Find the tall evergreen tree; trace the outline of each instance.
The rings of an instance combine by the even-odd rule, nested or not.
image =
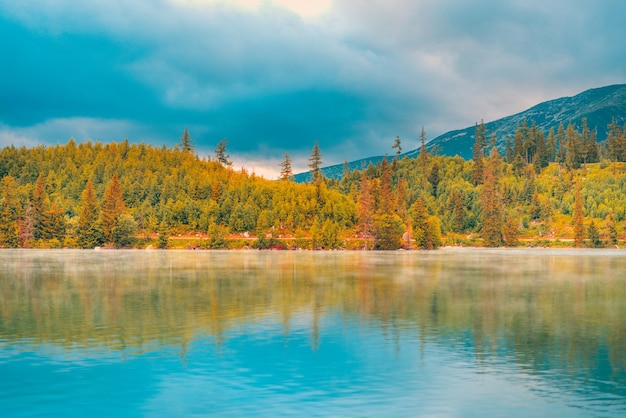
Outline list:
[[[114,174],[105,192],[102,205],[101,216],[101,224],[106,242],[113,242],[113,230],[117,225],[119,216],[126,212],[125,203],[123,199],[123,191],[117,173]]]
[[[396,161],[402,153],[402,151],[401,140],[399,136],[396,136],[395,141],[394,139],[394,143],[391,148],[396,150],[394,158]]]
[[[473,148],[473,160],[474,162],[473,179],[475,185],[482,184],[484,179],[484,172],[485,168],[484,165],[485,151],[487,144],[487,131],[484,123],[481,119],[480,125],[476,122],[475,131],[475,140]]]
[[[481,194],[481,206],[483,217],[482,235],[485,246],[492,247],[496,247],[502,245],[503,241],[502,233],[503,221],[502,207],[498,187],[498,180],[499,168],[501,161],[496,148],[494,147],[491,152],[488,162],[485,168],[485,172],[483,188]]]
[[[227,147],[229,142],[226,138],[222,138],[218,143],[215,149],[215,156],[218,162],[225,166],[231,166],[232,164],[229,154],[227,152]]]
[[[187,152],[193,152],[194,148],[192,144],[192,140],[187,127],[185,127],[185,128],[182,135],[180,139],[180,144],[179,144],[182,151]]]
[[[322,160],[322,156],[320,148],[316,139],[313,147],[309,161],[308,167],[310,168],[314,182],[321,180],[323,176],[321,170]]]
[[[20,204],[16,194],[16,190],[17,184],[14,178],[10,176],[7,176],[2,179],[2,192],[0,204],[0,248],[18,248],[19,224],[18,225],[21,209]]]
[[[583,200],[580,183],[577,179],[575,183],[574,194],[574,209],[572,223],[573,221],[574,235],[574,244],[577,248],[583,246],[584,242],[584,225],[583,204]]]
[[[284,160],[281,162],[280,167],[281,167],[280,178],[283,180],[291,180],[293,177],[292,162],[288,152],[285,152]]]
[[[93,248],[102,244],[103,232],[100,224],[99,207],[99,203],[96,196],[95,189],[91,180],[89,180],[81,197],[81,206],[78,221],[78,238],[77,236],[78,245],[82,248]]]
[[[575,169],[580,168],[582,159],[581,154],[581,146],[580,142],[579,135],[573,124],[569,124],[566,133],[566,158],[565,165],[570,169]]]
[[[48,195],[46,191],[45,178],[42,172],[40,173],[37,179],[32,193],[31,204],[31,211],[33,219],[33,235],[35,240],[44,239],[43,232],[47,227],[46,224],[46,212],[48,211],[50,204]]]
[[[364,173],[361,173],[360,190],[357,206],[358,230],[364,238],[369,238],[372,236],[374,223],[374,201],[371,190],[370,180],[368,180]]]

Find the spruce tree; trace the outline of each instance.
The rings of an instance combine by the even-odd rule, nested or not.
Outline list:
[[[574,199],[574,209],[572,223],[573,221],[574,235],[574,243],[575,247],[581,247],[584,242],[584,226],[583,203],[583,199],[581,191],[581,186],[578,180],[575,182]]]
[[[44,239],[44,230],[47,228],[46,223],[47,222],[46,215],[50,205],[48,194],[47,195],[45,184],[45,178],[42,172],[40,173],[37,179],[32,193],[31,204],[31,212],[33,220],[33,235],[35,240]]]
[[[291,180],[293,177],[293,172],[292,168],[291,159],[288,153],[289,152],[285,152],[285,156],[283,162],[280,164],[281,168],[280,178],[283,180]]]
[[[179,144],[182,151],[187,152],[193,152],[194,148],[192,144],[192,140],[187,127],[185,127],[185,128],[182,135],[180,139],[180,144]]]
[[[96,196],[95,189],[91,180],[89,180],[81,196],[81,206],[78,221],[78,235],[77,239],[78,245],[82,248],[93,248],[102,244],[103,236],[103,232],[100,225],[99,212],[99,204]]]
[[[222,165],[227,166],[231,166],[232,162],[230,161],[230,157],[227,153],[227,148],[229,141],[225,138],[220,140],[215,149],[215,157]]]
[[[101,215],[101,224],[106,242],[113,242],[113,230],[117,225],[119,216],[126,211],[121,184],[116,172],[114,174],[105,192],[103,200]]]
[[[484,182],[481,194],[481,206],[483,217],[483,224],[481,233],[486,247],[496,247],[502,245],[503,241],[502,232],[503,222],[502,205],[498,189],[498,180],[500,161],[500,157],[495,146],[491,152],[488,162],[485,168]]]
[[[391,148],[396,150],[394,158],[394,160],[397,160],[401,154],[402,152],[401,140],[399,136],[396,136],[394,143]]]
[[[317,140],[316,140],[313,147],[309,161],[308,167],[309,167],[312,174],[313,181],[316,182],[322,179],[323,177],[321,170],[322,161],[321,157],[322,157],[319,145]]]
[[[2,181],[2,199],[0,202],[0,248],[18,248],[19,224],[18,225],[21,208],[16,193],[17,184],[14,178],[10,176],[6,176]]]

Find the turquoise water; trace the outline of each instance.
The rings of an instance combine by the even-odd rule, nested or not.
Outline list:
[[[626,252],[618,250],[491,250],[445,249],[434,252],[260,252],[0,250],[0,416],[51,416],[626,416]]]

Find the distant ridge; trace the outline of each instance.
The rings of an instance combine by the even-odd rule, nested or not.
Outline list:
[[[583,118],[587,118],[588,127],[596,132],[598,142],[607,138],[607,126],[614,117],[619,125],[623,125],[626,121],[626,84],[618,84],[598,88],[590,89],[571,97],[565,97],[544,102],[536,105],[522,112],[493,121],[485,123],[488,133],[496,135],[496,145],[503,152],[507,137],[513,137],[518,126],[525,120],[529,125],[534,122],[545,134],[552,128],[556,130],[562,122],[566,128],[571,122],[579,126]],[[457,155],[467,159],[471,159],[474,140],[475,125],[466,128],[445,133],[428,142],[427,149],[436,148],[438,154],[452,156]],[[371,163],[375,165],[382,160],[385,156],[376,156],[348,162],[350,170],[357,170],[365,168]],[[343,176],[344,163],[321,168],[325,177],[339,179]],[[310,180],[311,172],[306,172],[295,175],[295,181],[302,182]],[[415,158],[419,153],[419,148],[404,153],[401,157]]]

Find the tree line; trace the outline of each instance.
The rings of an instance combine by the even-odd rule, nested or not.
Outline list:
[[[612,246],[621,244],[626,216],[626,128],[611,122],[607,141],[599,144],[584,120],[579,128],[571,124],[544,135],[534,124],[522,123],[503,151],[495,147],[496,139],[488,133],[482,123],[476,125],[473,160],[435,155],[427,150],[424,129],[419,137],[423,144],[417,159],[401,158],[401,139],[396,137],[391,148],[396,154],[362,170],[349,171],[347,164],[341,180],[325,179],[321,171],[322,153],[316,141],[309,160],[313,180],[306,184],[295,184],[288,152],[281,164],[281,179],[273,182],[231,167],[225,138],[218,143],[214,158],[196,156],[187,128],[176,147],[155,147],[148,144],[75,142],[49,147],[6,147],[0,151],[1,201],[0,247],[52,247],[93,248],[97,246],[125,247],[153,245],[165,248],[183,243],[204,248],[256,247],[397,249],[402,247],[430,249],[445,245],[539,245]]]

